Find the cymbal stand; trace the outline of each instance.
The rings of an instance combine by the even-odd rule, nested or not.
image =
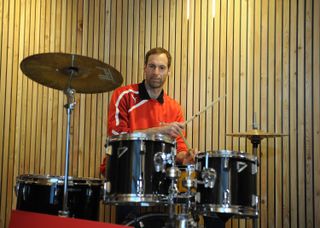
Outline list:
[[[67,111],[67,125],[66,140],[66,144],[65,165],[64,185],[63,204],[63,209],[59,211],[59,216],[64,217],[69,217],[68,202],[68,180],[69,162],[70,142],[70,133],[71,117],[71,113],[76,103],[75,100],[75,90],[70,88],[67,88],[64,92],[67,97],[67,104],[64,105]]]

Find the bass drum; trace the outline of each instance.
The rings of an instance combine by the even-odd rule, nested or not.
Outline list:
[[[63,209],[64,176],[53,176],[31,175],[27,174],[18,176],[16,182],[16,188],[17,202],[16,209],[47,214],[58,215],[59,210]],[[68,184],[68,207],[71,217],[93,220],[99,220],[99,202],[101,198],[101,194],[102,180],[93,178],[89,179],[85,178],[79,178],[69,177]]]
[[[211,212],[233,215],[238,215],[241,217],[254,217],[258,216],[258,198],[256,188],[256,182],[258,166],[258,161],[256,156],[242,152],[238,152],[225,150],[221,150],[217,151],[211,151],[198,153],[196,156],[196,169],[198,173],[197,188],[198,195],[197,199],[198,203],[197,208],[202,215],[210,216]],[[204,174],[209,170],[215,173],[214,184],[210,186],[205,184]]]
[[[167,202],[167,198],[170,181],[166,176],[165,169],[170,166],[170,158],[174,145],[174,141],[169,137],[159,134],[146,134],[137,132],[130,134],[123,134],[110,137],[107,144],[107,151],[111,151],[111,155],[108,160],[106,166],[106,180],[104,198],[104,202],[108,204],[126,204],[146,206]]]

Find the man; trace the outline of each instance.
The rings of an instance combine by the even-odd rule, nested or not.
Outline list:
[[[170,53],[164,48],[153,48],[146,53],[144,64],[144,80],[139,84],[134,84],[121,87],[116,89],[112,96],[109,107],[108,130],[108,136],[118,135],[127,133],[140,132],[151,134],[161,133],[175,139],[177,143],[177,152],[176,159],[179,163],[188,164],[194,162],[194,157],[192,151],[188,149],[182,137],[184,137],[184,119],[181,107],[176,101],[171,98],[164,92],[163,87],[167,79],[170,75],[171,57]],[[135,214],[139,214],[137,207],[131,207],[123,206],[117,208],[117,219],[116,223],[121,223],[125,218],[126,214],[131,213],[133,210]],[[100,168],[102,174],[105,174],[106,158]]]
[[[168,76],[170,76],[171,56],[169,52],[163,48],[153,48],[146,53],[144,64],[144,81],[139,84],[135,84],[121,87],[115,90],[112,96],[109,107],[108,132],[109,136],[135,132],[154,133],[160,133],[176,139],[177,145],[177,154],[176,159],[183,164],[192,163],[194,159],[192,150],[188,149],[182,137],[184,133],[184,120],[182,111],[180,105],[163,91],[163,87]],[[102,173],[104,173],[105,167],[105,161],[100,168]]]

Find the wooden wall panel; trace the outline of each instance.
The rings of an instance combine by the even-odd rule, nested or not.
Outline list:
[[[320,169],[319,144],[320,74],[320,3],[316,0],[291,1],[287,0],[126,0],[119,1],[111,0],[14,0],[0,0],[0,207],[0,227],[8,227],[11,209],[15,209],[16,201],[14,190],[16,178],[20,174],[63,175],[65,162],[65,145],[67,117],[65,108],[66,98],[62,91],[54,90],[32,81],[21,72],[19,65],[24,58],[37,53],[60,52],[80,54],[104,61],[119,70],[124,78],[124,84],[140,82],[143,78],[143,62],[145,52],[156,45],[169,49],[173,56],[171,75],[165,86],[166,92],[180,102],[186,119],[190,118],[217,98],[226,94],[227,96],[187,126],[187,141],[193,147],[203,151],[225,149],[253,153],[251,142],[243,138],[225,136],[225,133],[250,131],[254,118],[260,128],[266,131],[287,133],[288,137],[262,140],[258,153],[260,161],[258,183],[260,217],[256,220],[235,218],[228,221],[226,227],[274,227],[318,227],[320,223],[320,182],[318,176]],[[104,154],[108,105],[112,92],[100,94],[75,94],[76,105],[71,120],[70,175],[78,177],[100,177],[99,166]],[[100,221],[114,221],[115,207],[101,205]],[[215,4],[215,18],[211,11]]]

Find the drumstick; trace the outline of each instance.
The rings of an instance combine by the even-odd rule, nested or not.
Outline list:
[[[188,151],[190,151],[191,146],[189,144],[183,134],[181,130],[180,133],[180,135],[187,147]]]
[[[193,115],[190,119],[186,120],[183,124],[185,125],[192,121],[202,113],[209,109],[210,108],[217,102],[221,100],[221,99],[226,97],[228,95],[224,94],[226,95],[220,97],[215,100],[210,104],[203,109],[201,110],[197,113]]]

